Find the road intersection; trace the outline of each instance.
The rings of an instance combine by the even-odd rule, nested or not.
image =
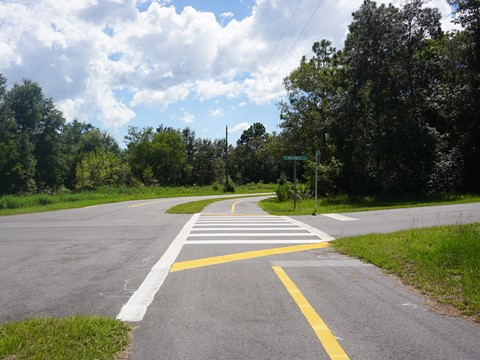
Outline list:
[[[477,325],[433,312],[422,299],[375,267],[335,253],[327,244],[335,237],[368,232],[384,232],[419,226],[430,226],[448,223],[480,221],[480,204],[308,217],[270,217],[258,208],[256,199],[229,199],[210,205],[202,213],[191,216],[165,214],[164,210],[186,199],[173,199],[123,203],[52,213],[0,218],[0,264],[1,268],[0,321],[41,315],[60,316],[76,313],[98,313],[122,318],[122,312],[131,300],[136,311],[134,298],[150,276],[152,281],[144,287],[152,290],[143,305],[141,318],[123,318],[136,326],[130,359],[346,359],[479,359],[480,329]]]

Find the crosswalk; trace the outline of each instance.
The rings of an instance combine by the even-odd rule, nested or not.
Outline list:
[[[209,245],[232,244],[304,244],[315,243],[333,240],[334,238],[327,234],[315,228],[294,219],[284,216],[259,216],[254,215],[244,216],[234,215],[230,216],[208,215],[201,214],[194,224],[185,242],[185,245]]]

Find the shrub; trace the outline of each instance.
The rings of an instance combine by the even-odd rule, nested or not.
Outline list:
[[[286,182],[283,184],[278,184],[275,191],[278,199],[281,202],[285,202],[291,199],[292,199],[293,195],[292,185],[290,182]]]
[[[309,189],[308,185],[304,184],[298,184],[297,182],[297,199],[304,200],[308,199],[313,198],[314,192]]]
[[[217,191],[225,187],[223,186],[225,185],[220,184],[220,182],[216,181],[211,185],[212,190]]]
[[[228,176],[225,186],[225,192],[234,192],[235,190],[235,184],[232,179]]]

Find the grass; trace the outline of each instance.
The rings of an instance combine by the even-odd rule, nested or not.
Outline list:
[[[208,199],[197,201],[180,204],[173,207],[165,211],[170,214],[194,214],[202,211],[206,206],[219,201],[230,199],[232,199],[228,197],[223,197],[219,198],[213,199]],[[242,198],[251,197],[253,196],[239,196],[238,199]]]
[[[400,277],[404,283],[411,285],[433,298],[440,303],[451,305],[458,309],[462,314],[480,322],[480,223],[408,230],[389,234],[375,234],[357,237],[341,238],[331,243],[336,250],[342,253],[360,258]]]
[[[16,360],[45,359],[67,360],[116,359],[119,353],[126,349],[130,341],[130,327],[122,322],[104,317],[76,315],[71,317],[63,318],[34,318],[22,321],[7,323],[0,326],[0,359]]]
[[[319,198],[317,201],[317,209],[316,214],[329,213],[340,213],[400,208],[450,204],[456,204],[476,202],[480,202],[480,195],[439,195],[408,199],[393,199],[374,197],[353,197],[344,195],[328,198]],[[285,202],[280,202],[275,198],[261,201],[259,204],[262,209],[273,215],[311,215],[314,211],[314,199],[301,200],[297,200],[297,206],[295,210],[293,208],[293,200]]]
[[[59,210],[84,207],[108,203],[125,201],[185,196],[214,195],[220,195],[225,194],[222,189],[217,186],[193,186],[189,187],[125,187],[121,188],[111,187],[105,187],[94,191],[74,192],[67,190],[54,194],[39,194],[18,196],[10,195],[0,197],[0,216]],[[272,191],[274,186],[270,184],[249,184],[236,187],[236,193],[256,193]]]

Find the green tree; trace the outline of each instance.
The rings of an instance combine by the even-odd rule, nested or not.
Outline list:
[[[265,166],[261,162],[259,155],[260,149],[264,146],[267,141],[269,136],[264,125],[257,122],[252,125],[247,129],[243,131],[237,143],[237,146],[231,154],[232,163],[236,169],[233,172],[236,182],[243,183],[252,182],[256,183],[263,180],[263,175],[265,172]]]
[[[326,148],[326,136],[329,120],[328,107],[337,90],[336,77],[339,70],[336,59],[339,55],[328,40],[314,43],[312,49],[315,55],[309,60],[303,57],[298,68],[292,71],[290,75],[283,80],[288,96],[288,102],[283,101],[279,103],[282,133],[291,145],[290,153],[312,153],[322,147]]]
[[[120,185],[119,180],[121,177],[121,169],[119,157],[114,153],[101,148],[95,151],[87,153],[79,164],[77,164],[76,173],[76,188],[82,190],[89,190],[98,188],[102,186]]]
[[[160,185],[183,185],[187,183],[186,175],[188,171],[187,162],[185,152],[185,144],[180,132],[171,128],[164,128],[163,125],[159,127],[158,132],[154,132],[152,127],[141,129],[134,127],[129,127],[128,134],[125,138],[127,143],[127,151],[126,158],[131,167],[133,174],[144,182],[150,182],[150,174],[144,172],[147,167],[151,167],[155,178]]]
[[[343,62],[345,69],[344,73],[350,85],[342,95],[337,98],[334,109],[337,114],[332,130],[339,159],[344,165],[347,189],[354,192],[367,193],[412,193],[425,191],[434,165],[434,159],[439,135],[426,121],[422,99],[429,91],[429,84],[433,79],[424,63],[417,56],[428,44],[428,39],[434,39],[441,36],[438,10],[424,8],[421,0],[413,0],[401,9],[392,6],[378,5],[370,1],[365,1],[359,10],[353,14],[353,19],[345,45]]]
[[[213,142],[209,139],[195,139],[195,148],[196,150],[192,162],[193,167],[192,170],[192,178],[194,179],[193,183],[200,185],[209,185],[219,178],[223,177],[216,173],[217,169],[215,165],[217,160],[215,148]]]
[[[156,177],[161,185],[166,185],[170,186],[177,185],[184,185],[187,181],[185,177],[187,172],[187,162],[185,154],[185,144],[179,131],[166,131],[154,135],[152,140],[151,147],[150,161]]]
[[[186,127],[181,131],[182,138],[184,142],[185,153],[186,161],[187,161],[186,176],[187,184],[191,185],[195,183],[193,173],[193,167],[194,159],[196,155],[196,144],[195,131],[188,127]]]
[[[464,189],[470,191],[480,191],[480,148],[480,0],[452,0],[448,2],[455,8],[455,22],[461,24],[464,30],[459,34],[454,35],[454,43],[451,47],[450,58],[455,66],[452,71],[451,82],[446,87],[452,91],[446,93],[451,95],[451,101],[454,105],[449,120],[454,122],[456,139],[464,160]]]
[[[9,174],[10,189],[22,192],[27,191],[55,189],[63,184],[65,169],[64,153],[60,133],[65,120],[60,112],[55,108],[51,99],[45,97],[42,90],[38,84],[29,80],[25,80],[20,84],[15,84],[9,92],[4,93],[2,104],[3,139],[8,139],[10,152],[11,152],[9,165],[5,172]],[[19,185],[13,185],[16,181]]]
[[[153,170],[153,166],[151,162],[152,154],[152,141],[154,134],[153,128],[151,127],[140,129],[134,126],[130,126],[128,129],[128,133],[125,137],[125,141],[127,146],[126,155],[126,159],[130,166],[135,177],[145,183],[150,181],[150,176],[148,175],[146,179],[143,179],[144,171],[149,165]]]
[[[111,152],[119,156],[121,152],[119,145],[112,136],[88,123],[82,123],[75,119],[71,122],[63,126],[62,133],[61,135],[64,143],[66,163],[67,163],[67,171],[65,181],[65,186],[69,188],[74,188],[76,179],[76,170],[77,166],[83,159],[86,154],[102,149],[107,152]]]

